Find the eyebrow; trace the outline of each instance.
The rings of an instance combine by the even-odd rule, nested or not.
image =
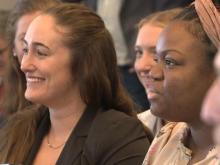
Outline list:
[[[50,49],[50,48],[42,43],[38,42],[33,42],[32,44],[34,47],[39,46],[46,47],[44,48]],[[27,41],[24,39],[23,38],[23,42],[27,45],[28,45]]]
[[[142,49],[142,48],[148,51],[155,51],[156,50],[156,46],[141,46],[137,45],[136,44],[135,49],[139,48],[137,49]]]
[[[160,55],[161,54],[167,54],[169,52],[175,52],[181,55],[184,55],[184,53],[180,51],[173,49],[166,49],[168,50],[164,50],[160,52],[156,51],[158,53],[155,53]]]

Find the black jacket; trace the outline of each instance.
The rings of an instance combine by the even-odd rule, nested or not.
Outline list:
[[[138,120],[128,116],[121,112],[115,110],[103,111],[97,113],[91,109],[87,109],[81,118],[74,130],[71,134],[60,156],[57,161],[56,165],[114,165],[118,164],[123,165],[141,165],[143,160],[150,145],[143,128],[141,123]],[[39,126],[35,143],[34,144],[29,155],[24,164],[27,165],[31,165],[38,151],[41,144],[43,138],[48,131],[50,123],[49,122],[49,116],[48,111],[44,117]]]

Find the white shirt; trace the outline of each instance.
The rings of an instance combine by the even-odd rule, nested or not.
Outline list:
[[[124,36],[123,37],[123,32],[120,21],[120,12],[123,2],[123,0],[98,0],[97,12],[104,21],[107,29],[108,29],[111,34],[112,35],[116,50],[117,56],[117,62],[119,66],[122,66],[130,63],[130,60],[128,56],[128,51]]]

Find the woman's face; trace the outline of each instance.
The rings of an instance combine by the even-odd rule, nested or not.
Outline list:
[[[220,53],[219,51],[214,61],[216,70],[218,74],[218,76],[217,78],[209,90],[206,97],[204,101],[201,115],[204,121],[208,123],[208,124],[212,124],[214,127],[214,135],[213,133],[214,140],[218,147],[218,155],[220,159]]]
[[[170,24],[161,34],[158,41],[156,48],[156,64],[152,68],[149,74],[149,77],[146,82],[148,99],[150,100],[152,113],[162,118],[172,121],[182,121],[190,123],[194,122],[198,122],[200,118],[200,110],[203,98],[208,88],[209,88],[215,77],[214,71],[207,61],[208,60],[206,52],[205,45],[202,43],[190,33],[186,31],[186,27],[185,22],[181,21],[177,21]]]
[[[40,13],[41,12],[33,12],[35,13],[27,14],[23,16],[18,20],[16,30],[14,42],[14,52],[18,58],[18,59],[20,63],[23,56],[23,43],[24,37],[28,28],[29,25],[33,19],[37,17]]]
[[[21,62],[21,69],[25,74],[27,83],[27,87],[25,93],[25,97],[32,102],[41,104],[45,105],[49,107],[57,107],[62,106],[71,99],[76,97],[75,95],[79,96],[78,87],[74,82],[71,71],[71,54],[69,49],[63,45],[63,36],[61,32],[65,32],[65,29],[55,24],[55,21],[53,17],[46,15],[41,15],[35,19],[30,25],[24,39],[24,55]]]
[[[154,58],[156,51],[156,44],[160,34],[162,30],[162,28],[155,25],[153,24],[147,23],[143,25],[138,32],[138,33],[135,46],[136,57],[135,64],[135,69],[137,74],[140,81],[144,87],[147,92],[147,87],[146,83],[148,74],[151,68],[155,63]]]

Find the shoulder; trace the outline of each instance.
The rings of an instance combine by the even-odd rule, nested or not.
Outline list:
[[[112,109],[111,110],[103,111],[99,113],[98,114],[96,117],[95,122],[106,122],[104,123],[109,124],[124,123],[121,121],[130,121],[133,126],[133,124],[137,125],[135,124],[140,124],[140,123],[137,119],[137,118],[129,116],[126,114],[122,112]]]
[[[138,114],[137,116],[140,121],[146,126],[150,128],[152,128],[159,118],[153,115],[150,110],[147,110],[143,112]]]
[[[125,135],[129,133],[131,135],[130,136],[126,138],[130,138],[132,136],[136,137],[137,136],[146,136],[143,125],[141,123],[137,118],[126,115],[125,113],[114,110],[109,110],[100,113],[97,115],[92,125],[91,130],[90,132],[92,136],[98,136],[103,136],[103,140],[105,140],[106,136],[111,137],[109,136],[114,136],[113,141],[115,137],[116,138],[124,137]],[[99,133],[103,133],[100,135],[99,134]],[[110,134],[110,133],[114,133],[115,134]],[[132,135],[131,133],[132,130]]]
[[[158,133],[156,132],[160,132],[158,131],[163,127],[164,123],[163,119],[160,118],[152,114],[150,110],[147,110],[143,112],[138,114],[138,118],[148,129],[149,127],[149,129],[154,136]]]
[[[132,132],[131,136],[144,136],[146,135],[142,124],[137,118],[126,115],[125,113],[114,110],[110,110],[99,113],[98,115],[97,115],[92,125],[92,127],[91,129],[97,132],[100,131],[98,132],[102,132],[102,136],[104,136],[103,131],[105,131],[108,136],[113,136],[111,133],[114,133],[114,136],[118,138],[127,134],[128,133],[130,134],[132,130]],[[99,135],[97,133],[93,136]]]
[[[138,119],[129,116],[121,112],[114,110],[109,110],[100,113],[97,115],[91,127],[87,140],[87,150],[92,159],[98,162],[110,162],[114,161],[115,163],[119,160],[123,160],[123,156],[125,158],[138,157],[142,161],[146,153],[149,146],[149,142],[143,127],[141,123]]]
[[[173,137],[176,136],[182,135],[183,131],[185,131],[186,127],[187,129],[187,124],[183,122],[168,122],[167,124],[162,127],[156,136],[156,139],[155,137],[154,141],[158,139],[162,139],[164,140],[166,139],[167,141]]]
[[[154,139],[147,154],[146,160],[145,161],[151,164],[154,160],[158,159],[158,157],[160,154],[161,156],[164,151],[168,152],[169,150],[173,152],[174,152],[174,150],[177,146],[179,144],[184,132],[187,128],[187,124],[182,122],[170,122],[163,127],[161,129],[158,133],[156,137]]]
[[[7,119],[4,125],[0,130],[0,142],[1,140],[0,149],[0,160],[2,160],[2,157],[7,157],[10,150],[10,155],[17,155],[16,160],[18,162],[22,162],[28,153],[33,143],[37,128],[38,121],[40,120],[41,116],[41,112],[37,111],[37,109],[32,109],[30,112],[28,109],[23,111],[14,114]],[[20,144],[26,144],[24,145],[20,146],[22,145]],[[28,139],[28,144],[27,142]]]

